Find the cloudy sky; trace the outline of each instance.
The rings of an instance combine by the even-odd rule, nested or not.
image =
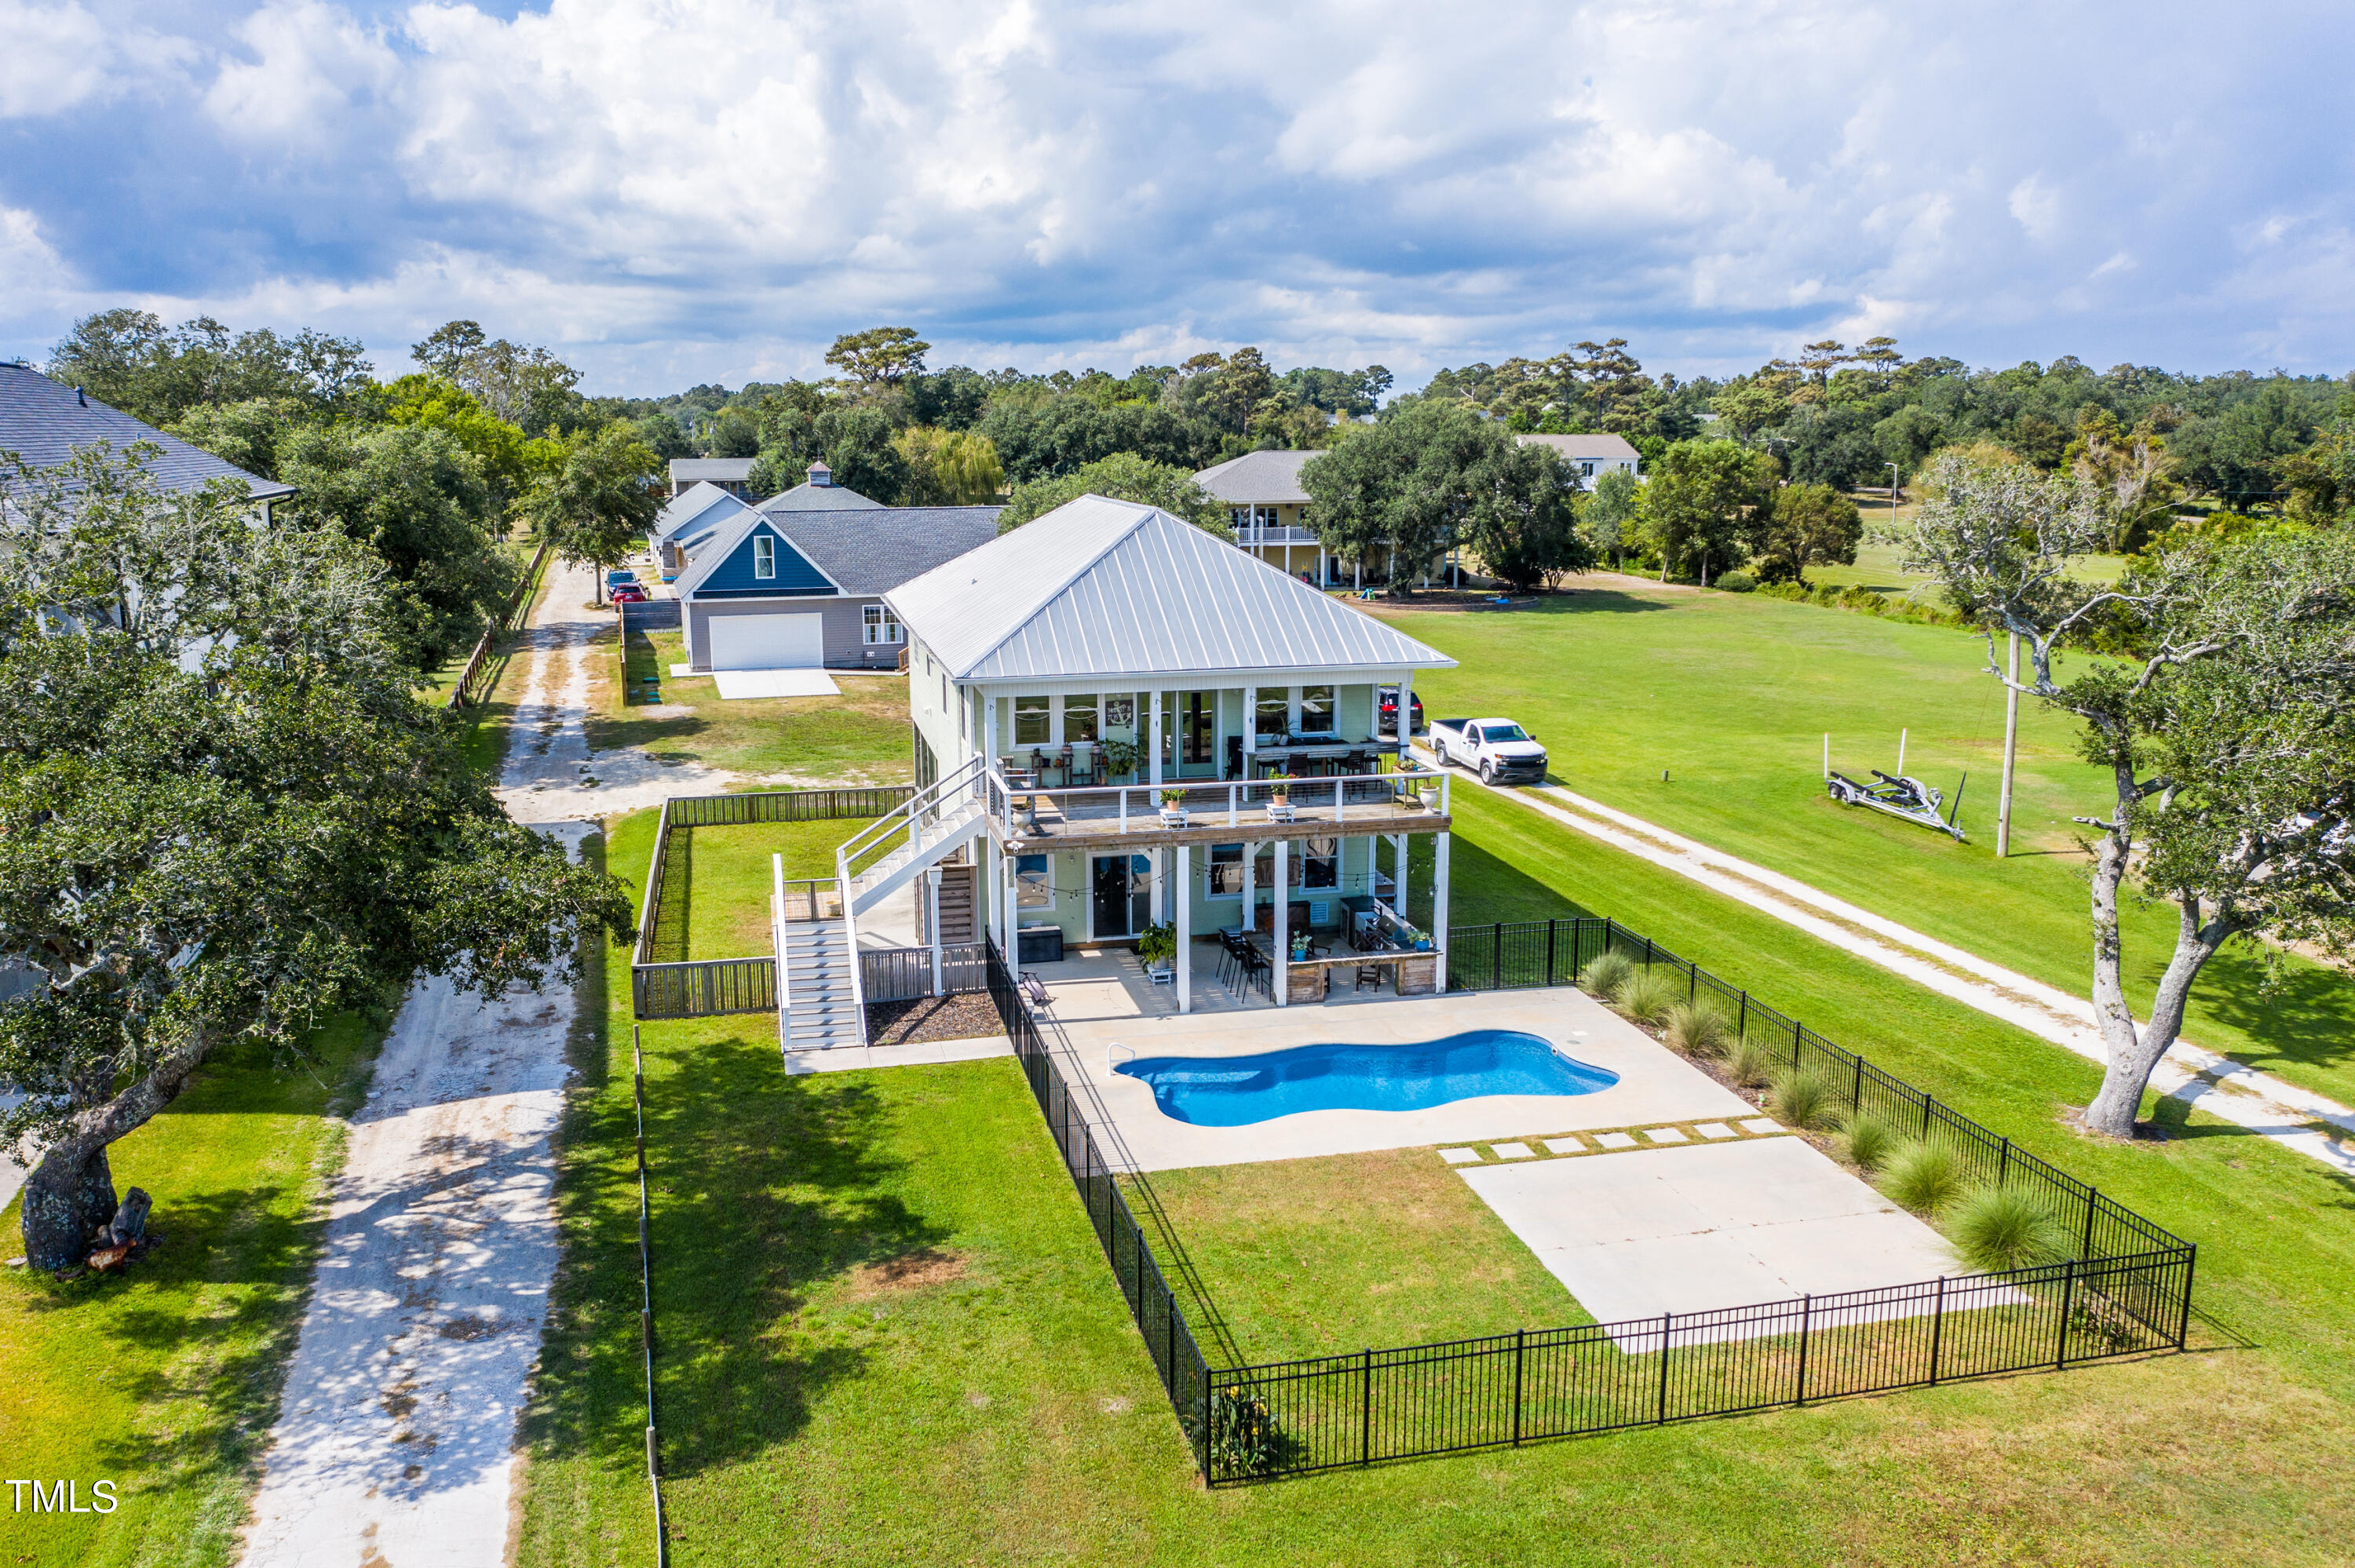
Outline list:
[[[814,373],[836,333],[881,322],[919,327],[937,363],[1114,368],[1256,343],[1279,363],[1388,364],[1409,387],[1436,367],[1622,334],[1652,369],[1741,370],[1818,335],[1896,334],[1904,349],[1996,366],[2027,358],[2344,374],[2355,366],[2354,6],[2317,4],[1868,4],[1854,0],[1519,5],[1392,0],[1068,5],[1056,0],[549,0],[542,5],[0,0],[0,355],[39,359],[77,315],[112,304],[360,336],[390,370],[422,333],[455,315],[560,350],[604,393]]]

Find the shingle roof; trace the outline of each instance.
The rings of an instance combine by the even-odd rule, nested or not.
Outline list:
[[[31,467],[50,468],[67,461],[76,450],[105,442],[119,454],[139,440],[154,443],[160,450],[146,471],[164,489],[190,492],[217,478],[241,480],[254,500],[276,500],[294,494],[294,486],[257,477],[178,438],[171,436],[22,364],[0,363],[0,450],[13,451]]]
[[[761,511],[771,514],[812,511],[882,509],[883,503],[847,488],[837,485],[818,486],[805,482],[758,503]]]
[[[1546,445],[1571,461],[1634,461],[1639,459],[1639,452],[1621,436],[1608,434],[1565,434],[1523,433],[1516,436],[1516,440],[1524,445]]]
[[[1244,673],[1269,670],[1447,668],[1455,662],[1158,508],[1087,494],[887,594],[898,616],[959,679],[989,680]]]
[[[674,484],[703,481],[742,483],[749,478],[756,458],[697,458],[670,460],[668,472]]]
[[[731,493],[707,481],[700,482],[665,504],[654,525],[653,535],[657,542],[668,542],[717,507],[724,505],[741,507],[747,504]]]
[[[881,595],[996,538],[1000,505],[952,507],[859,509],[853,517],[815,509],[768,513],[773,526],[850,595]]]
[[[764,524],[780,535],[785,532],[779,521],[741,503],[733,514],[715,512],[711,514],[712,525],[696,538],[683,542],[688,553],[687,565],[675,580],[674,591],[680,599],[687,599],[709,578],[755,528]],[[824,562],[813,559],[812,564],[831,579]]]
[[[1256,450],[1198,472],[1194,478],[1215,498],[1232,504],[1305,504],[1311,499],[1300,484],[1300,467],[1322,452],[1312,450]]]

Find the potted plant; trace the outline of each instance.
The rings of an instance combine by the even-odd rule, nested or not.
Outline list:
[[[1139,758],[1139,748],[1135,742],[1120,738],[1105,738],[1097,746],[1104,767],[1104,783],[1111,783],[1133,774]]]
[[[1188,818],[1185,789],[1179,788],[1165,788],[1159,793],[1160,815],[1165,827],[1181,828],[1187,825]]]
[[[1174,922],[1148,925],[1139,937],[1136,949],[1138,957],[1150,975],[1158,976],[1169,972],[1177,949]]]
[[[1290,776],[1279,776],[1271,781],[1266,809],[1268,816],[1273,821],[1294,821],[1294,811],[1289,800]]]

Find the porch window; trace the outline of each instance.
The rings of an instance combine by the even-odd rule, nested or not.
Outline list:
[[[1053,901],[1050,856],[1043,854],[1018,855],[1016,864],[1017,906],[1025,909],[1050,908]]]
[[[1050,696],[1041,694],[1013,697],[1013,742],[1018,746],[1042,746],[1050,743],[1051,719]]]
[[[1213,899],[1240,897],[1242,892],[1243,846],[1240,843],[1210,845],[1206,870],[1205,897]]]
[[[1254,706],[1254,733],[1259,739],[1281,742],[1289,736],[1289,688],[1256,688]]]
[[[1094,694],[1067,695],[1063,700],[1063,740],[1065,744],[1097,741],[1100,737],[1098,696]]]
[[[879,603],[863,607],[864,641],[867,645],[896,644],[901,641],[902,630],[895,617],[888,608]]]
[[[1300,732],[1305,735],[1328,735],[1334,733],[1334,708],[1335,688],[1329,685],[1303,687],[1300,709]]]
[[[764,534],[755,536],[753,543],[753,575],[756,579],[773,579],[776,577],[775,538]]]
[[[1304,840],[1297,845],[1294,862],[1302,868],[1298,885],[1308,889],[1333,888],[1338,885],[1339,842],[1336,837]]]

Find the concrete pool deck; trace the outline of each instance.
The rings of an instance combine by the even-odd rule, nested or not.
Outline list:
[[[1733,1143],[1693,1144],[1526,1163],[1465,1166],[1456,1172],[1599,1322],[1636,1324],[1629,1348],[1638,1348],[1664,1312],[1684,1315],[1867,1289],[1966,1273],[1941,1235],[1797,1137],[1771,1137]],[[1770,1319],[1726,1326],[1710,1337],[1737,1338],[1785,1330],[1788,1324]],[[1916,1314],[1924,1308],[1918,1303],[1847,1311],[1843,1322]],[[2005,1305],[2025,1298],[2005,1287],[1971,1296],[1969,1307]]]
[[[1320,1005],[1206,1008],[1202,977],[1196,977],[1197,1012],[1178,1015],[1167,986],[1150,987],[1132,959],[1091,955],[1033,969],[1054,997],[1048,1012],[1071,1050],[1068,1064],[1092,1085],[1135,1169],[1147,1171],[1558,1134],[1580,1130],[1752,1116],[1753,1107],[1583,993],[1569,988],[1412,998],[1342,996]],[[1412,1044],[1486,1028],[1523,1031],[1548,1040],[1578,1060],[1618,1074],[1617,1085],[1583,1096],[1489,1096],[1416,1111],[1317,1110],[1241,1127],[1201,1127],[1163,1114],[1146,1084],[1112,1071],[1118,1063],[1146,1055],[1239,1056],[1327,1043]]]

